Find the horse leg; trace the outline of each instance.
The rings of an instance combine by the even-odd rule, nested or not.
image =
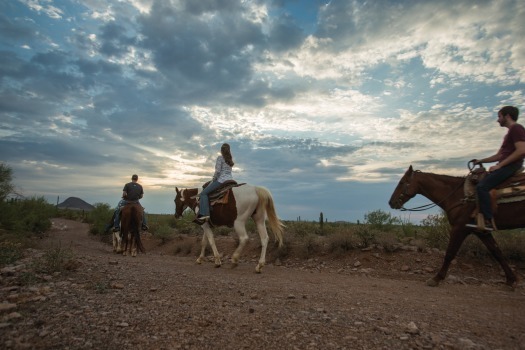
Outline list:
[[[201,251],[199,256],[197,260],[196,261],[197,264],[201,264],[205,258],[205,252],[207,245],[207,236],[205,232],[203,232],[203,236],[201,242]]]
[[[207,223],[203,224],[202,226],[208,241],[209,242],[213,252],[215,260],[215,267],[220,267],[222,264],[220,256],[217,247],[216,247],[214,239],[212,230],[210,229]]]
[[[136,257],[137,255],[137,242],[136,233],[134,232],[130,235],[132,235],[131,240],[131,255],[132,257]]]
[[[510,267],[508,263],[504,257],[499,247],[492,234],[488,233],[489,234],[482,234],[478,235],[479,238],[487,248],[495,259],[496,259],[504,271],[506,278],[506,285],[510,287],[513,291],[517,286],[517,277]]]
[[[237,267],[242,251],[248,240],[248,235],[246,231],[245,224],[245,222],[243,221],[236,220],[234,223],[234,229],[237,234],[238,234],[239,240],[239,244],[232,255],[231,261],[233,265],[232,267]]]
[[[463,227],[454,227],[451,231],[448,245],[443,262],[442,267],[434,277],[426,281],[426,285],[434,287],[438,286],[441,281],[445,279],[447,273],[449,268],[452,261],[456,256],[458,251],[466,237],[467,237],[468,233]]]
[[[118,232],[113,232],[112,235],[112,240],[113,252],[117,253],[117,240],[116,233]]]
[[[267,247],[269,239],[266,227],[264,218],[261,220],[257,220],[257,229],[260,237],[261,243],[261,253],[258,265],[256,266],[256,270],[257,274],[263,272],[261,271],[266,262],[265,259]]]

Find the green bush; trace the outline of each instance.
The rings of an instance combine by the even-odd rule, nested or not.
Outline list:
[[[394,217],[389,213],[385,212],[381,210],[375,210],[364,215],[365,224],[369,224],[372,228],[377,229],[388,231],[393,229],[395,225],[399,225],[402,221],[398,218]]]
[[[0,266],[5,266],[13,263],[22,258],[23,254],[23,250],[21,244],[9,241],[0,242]]]
[[[43,197],[33,197],[28,199],[4,202],[0,202],[0,209],[2,213],[0,220],[0,227],[9,231],[16,232],[26,232],[39,233],[44,232],[51,228],[51,218],[55,215],[56,211],[54,206],[46,202]]]
[[[85,218],[86,222],[90,224],[90,233],[95,235],[99,235],[104,234],[107,227],[111,224],[111,219],[115,208],[111,208],[108,203],[95,203],[92,211],[88,212]]]
[[[446,215],[443,211],[441,214],[431,215],[421,221],[425,235],[425,238],[429,246],[429,247],[441,249],[441,250],[446,249],[449,239],[450,226],[447,219]]]

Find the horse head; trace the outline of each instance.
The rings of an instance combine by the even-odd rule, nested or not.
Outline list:
[[[389,204],[392,209],[399,209],[403,207],[403,205],[416,195],[418,190],[417,185],[414,180],[414,171],[411,164],[410,166],[403,176],[399,182],[392,195],[389,201]]]
[[[196,204],[196,200],[194,197],[198,191],[197,189],[181,189],[179,190],[176,186],[176,196],[174,200],[175,204],[175,218],[179,218],[182,217],[183,213],[188,207],[194,209]]]

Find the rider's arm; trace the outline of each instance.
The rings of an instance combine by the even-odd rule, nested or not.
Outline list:
[[[525,157],[525,141],[519,141],[514,143],[515,149],[513,153],[512,153],[506,158],[493,167],[491,167],[492,171],[508,165]]]
[[[497,151],[499,152],[491,156],[479,160],[478,159],[476,163],[489,163],[499,161],[499,160],[501,157],[501,155],[499,151]]]

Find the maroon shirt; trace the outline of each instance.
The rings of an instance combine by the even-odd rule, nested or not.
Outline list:
[[[499,152],[501,155],[499,162],[503,161],[505,159],[516,150],[515,145],[516,142],[523,141],[525,142],[525,128],[521,125],[516,123],[510,128],[505,136]],[[515,164],[523,165],[523,158],[522,158],[512,163]]]

